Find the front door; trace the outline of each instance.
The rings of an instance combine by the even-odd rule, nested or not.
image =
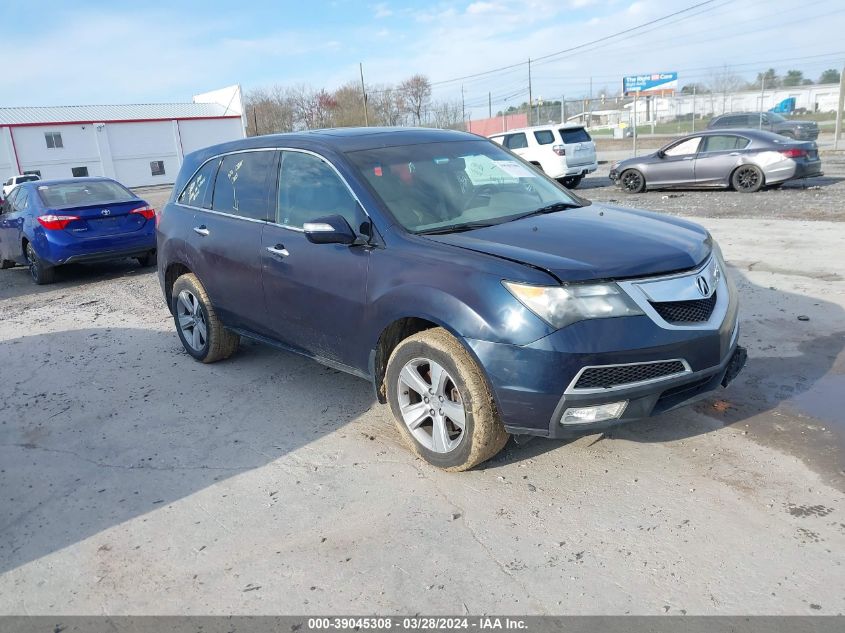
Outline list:
[[[303,223],[334,214],[342,215],[357,232],[366,218],[359,204],[339,175],[327,161],[311,153],[285,149],[281,156],[275,222],[264,226],[261,243],[261,255],[267,329],[281,342],[315,355],[366,371],[367,360],[360,351],[364,346],[358,344],[366,307],[366,282],[369,258],[368,247],[333,244],[312,244],[302,231]]]
[[[664,149],[662,157],[657,158],[654,162],[649,163],[646,178],[647,184],[654,187],[663,186],[674,186],[694,183],[694,162],[701,140],[700,135],[677,142]]]

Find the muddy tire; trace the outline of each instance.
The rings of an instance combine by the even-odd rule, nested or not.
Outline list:
[[[53,283],[55,276],[55,269],[47,264],[39,257],[31,243],[27,243],[25,251],[27,261],[31,277],[33,282],[38,285],[43,285]]]
[[[238,350],[239,336],[226,329],[217,316],[213,306],[202,284],[194,274],[190,273],[179,277],[173,285],[171,310],[173,314],[177,333],[185,349],[193,358],[204,363],[211,363],[228,358]]]
[[[505,445],[509,437],[499,417],[491,391],[480,368],[460,343],[443,328],[434,328],[413,335],[403,340],[393,351],[388,361],[385,379],[388,401],[400,432],[415,453],[430,464],[448,471],[465,471],[496,455]]]

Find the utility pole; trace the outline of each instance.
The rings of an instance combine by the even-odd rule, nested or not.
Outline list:
[[[589,84],[589,106],[588,123],[588,127],[591,127],[592,122],[592,118],[593,104],[592,105],[593,88],[592,77],[590,77]]]
[[[365,126],[369,127],[368,112],[368,106],[363,73],[363,68],[362,63],[359,63],[359,67],[361,80],[362,100],[363,100],[364,112]]]
[[[635,158],[637,155],[637,135],[638,137],[637,128],[637,104],[638,94],[639,90],[634,92],[633,110],[633,116],[634,120],[633,125],[633,154]]]
[[[760,109],[758,129],[762,129],[763,115],[763,103],[765,87],[765,74],[761,74],[761,88],[760,105]]]
[[[696,86],[697,85],[693,84],[692,101],[692,132],[695,132],[696,100]]]
[[[259,134],[257,120],[256,108],[253,104],[252,110],[253,118],[253,122],[255,131],[255,135],[258,136]]]
[[[566,120],[565,99],[565,95],[562,95],[561,100],[561,124],[565,124]]]
[[[491,92],[488,92],[488,118],[492,118],[492,99]]]
[[[532,89],[531,66],[531,61],[529,57],[528,62],[528,87],[529,91],[528,114],[528,124],[529,126],[533,124],[533,105]]]
[[[464,87],[462,83],[461,88],[462,113],[462,124],[464,128],[464,131],[467,131],[466,124],[466,115],[465,106],[464,91]]]
[[[834,144],[833,147],[834,151],[838,150],[839,140],[842,129],[842,122],[843,110],[845,107],[845,67],[844,65],[840,77],[840,83],[838,105],[836,116],[834,140]]]

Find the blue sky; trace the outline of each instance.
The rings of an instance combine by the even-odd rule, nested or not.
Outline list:
[[[187,101],[196,93],[240,82],[244,89],[277,84],[299,84],[331,88],[358,77],[358,61],[363,62],[368,84],[395,82],[418,71],[437,82],[541,56],[645,22],[697,3],[701,0],[431,0],[427,2],[280,1],[220,2],[49,2],[6,0],[0,52],[4,61],[1,106]],[[641,35],[537,64],[534,68],[534,95],[549,98],[585,96],[592,75],[594,91],[618,88],[622,74],[679,70],[682,81],[707,81],[719,66],[727,64],[740,74],[750,76],[763,67],[801,68],[813,79],[826,67],[841,66],[845,58],[845,7],[840,0],[745,0],[741,3],[717,0],[699,14]],[[487,92],[493,93],[494,108],[526,100],[527,69],[523,66],[492,76],[435,84],[435,98],[459,98],[463,83],[468,105],[478,118],[486,110]]]

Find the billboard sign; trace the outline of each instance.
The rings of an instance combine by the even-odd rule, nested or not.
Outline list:
[[[635,94],[643,95],[667,93],[674,93],[678,88],[678,76],[677,72],[665,72],[659,73],[626,76],[623,79],[623,93],[627,96]]]

